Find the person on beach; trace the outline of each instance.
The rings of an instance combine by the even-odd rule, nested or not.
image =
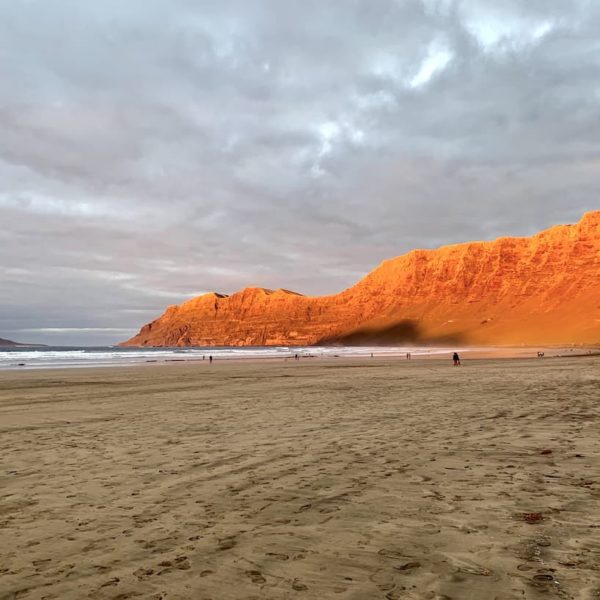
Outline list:
[[[460,366],[460,358],[457,352],[454,352],[453,355],[453,362],[454,366]]]
[[[212,363],[213,361],[213,357],[211,354],[209,357],[209,363],[213,364]]]
[[[409,352],[406,353],[406,358],[407,360],[411,360],[411,353]]]

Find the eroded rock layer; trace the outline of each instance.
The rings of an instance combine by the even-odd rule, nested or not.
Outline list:
[[[283,289],[274,291],[261,288],[248,288],[229,296],[213,293],[203,295],[177,306],[169,306],[162,316],[143,327],[137,335],[123,344],[129,346],[214,346],[348,344],[452,343],[457,344],[600,344],[600,210],[586,214],[578,224],[556,226],[529,238],[501,238],[491,242],[473,242],[448,246],[433,250],[416,250],[383,263],[354,286],[336,295],[309,298]]]

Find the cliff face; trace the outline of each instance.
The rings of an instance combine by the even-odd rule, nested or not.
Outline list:
[[[209,293],[168,309],[162,316],[142,328],[138,335],[123,344],[128,346],[247,345],[310,345],[322,343],[369,344],[435,343],[472,344],[535,344],[600,343],[600,210],[585,215],[577,225],[557,226],[529,238],[501,238],[492,242],[473,242],[443,247],[436,250],[416,250],[383,263],[354,286],[336,295],[320,297],[306,297],[289,291],[248,288],[229,296]]]

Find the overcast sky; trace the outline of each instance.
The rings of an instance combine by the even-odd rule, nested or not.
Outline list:
[[[308,294],[334,293],[349,286],[383,260],[412,249],[504,235],[528,235],[552,224],[577,221],[585,210],[600,209],[600,2],[571,0],[421,0],[101,0],[0,0],[0,338],[60,344],[107,344],[125,339],[169,305],[210,290],[230,293],[245,286],[284,287]]]

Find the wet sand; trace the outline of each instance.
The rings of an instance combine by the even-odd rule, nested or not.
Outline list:
[[[407,599],[502,600],[532,598],[600,599],[600,357],[579,358],[516,360],[471,360],[454,369],[447,360],[408,361],[383,359],[226,363],[0,373],[0,599],[288,599]]]

